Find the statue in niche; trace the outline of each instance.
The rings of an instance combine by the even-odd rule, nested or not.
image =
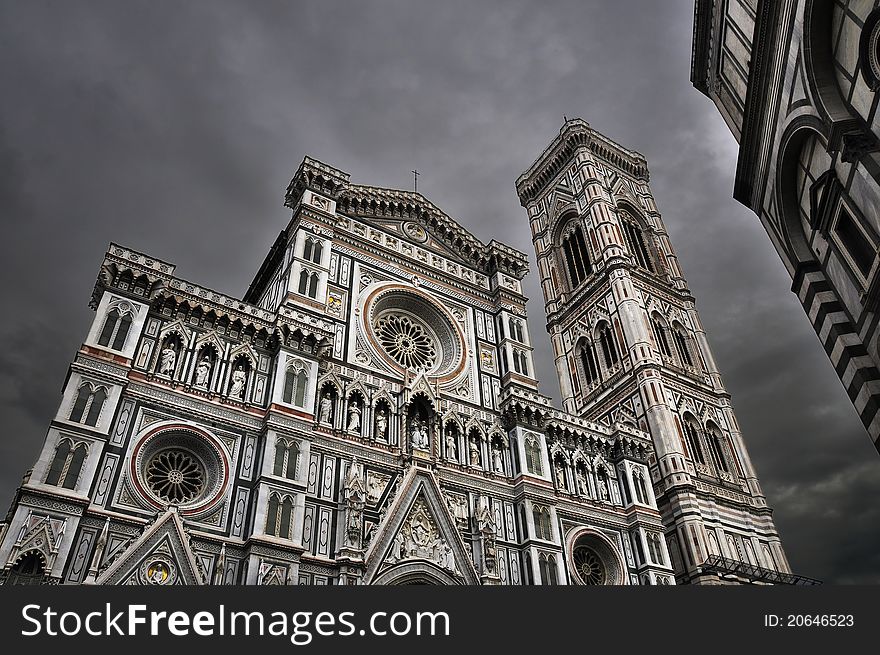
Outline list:
[[[446,455],[449,460],[453,462],[458,462],[457,453],[457,446],[456,442],[455,433],[451,431],[447,431],[445,440],[446,444]]]
[[[361,548],[363,511],[365,504],[366,493],[364,488],[362,468],[356,457],[354,457],[345,477],[344,486],[344,495],[346,502],[346,545],[355,548]]]
[[[349,405],[349,410],[347,430],[351,432],[359,432],[361,423],[361,411],[357,400],[353,399]]]
[[[609,501],[609,492],[607,483],[604,475],[600,475],[598,478],[599,495],[601,500],[605,501]]]
[[[470,464],[473,466],[480,466],[481,462],[480,452],[477,438],[471,438],[469,441],[469,450]]]
[[[230,397],[237,399],[242,399],[243,397],[246,379],[246,374],[242,365],[240,363],[236,368],[232,375],[232,385],[230,391]]]
[[[563,491],[567,490],[565,478],[565,471],[563,462],[559,459],[555,459],[555,468],[556,480],[558,488]]]
[[[413,417],[411,424],[410,430],[411,438],[411,443],[412,447],[422,449],[428,449],[428,435],[427,426],[418,414]]]
[[[329,392],[325,391],[321,398],[319,406],[319,424],[330,425],[332,417],[332,399]]]
[[[493,469],[495,472],[502,473],[504,472],[503,456],[501,446],[495,442],[492,447],[492,453]]]
[[[387,440],[387,430],[388,420],[385,411],[382,407],[378,408],[376,418],[376,422],[375,437],[380,440],[385,441]]]
[[[589,496],[589,490],[588,485],[585,474],[583,468],[577,467],[576,470],[576,477],[577,487],[578,493],[585,496]]]
[[[196,368],[195,385],[199,387],[207,387],[208,382],[211,369],[211,361],[209,355],[204,355],[199,362]]]
[[[173,376],[176,362],[176,351],[173,343],[169,342],[161,352],[159,373],[168,376]]]

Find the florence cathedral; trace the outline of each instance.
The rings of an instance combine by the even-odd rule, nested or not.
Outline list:
[[[804,584],[814,582],[791,574],[780,540],[688,287],[653,199],[645,158],[609,140],[581,119],[571,119],[515,184],[534,242],[562,408],[539,392],[528,325],[522,286],[528,256],[495,240],[485,244],[419,193],[351,183],[349,174],[306,156],[284,195],[291,214],[242,298],[232,298],[178,276],[176,265],[112,242],[101,262],[91,300],[95,317],[72,363],[38,459],[19,487],[0,532],[0,580],[8,584],[261,585],[395,584],[540,585]]]

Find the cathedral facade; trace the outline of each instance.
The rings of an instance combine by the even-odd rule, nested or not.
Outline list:
[[[878,327],[880,224],[880,121],[877,116],[877,92],[880,88],[880,8],[875,0],[696,0],[691,77],[694,86],[714,102],[740,146],[733,196],[757,214],[793,280],[792,286],[873,443],[880,450],[880,346]]]
[[[96,316],[73,362],[38,460],[19,488],[0,533],[0,575],[6,583],[107,584],[427,584],[585,585],[804,582],[792,575],[688,289],[651,196],[645,158],[610,141],[581,120],[572,120],[516,184],[534,239],[563,404],[562,411],[538,390],[522,285],[528,257],[497,241],[483,243],[417,192],[352,184],[348,174],[306,156],[288,187],[284,204],[293,212],[241,300],[178,277],[175,265],[113,243],[105,254],[91,300]]]

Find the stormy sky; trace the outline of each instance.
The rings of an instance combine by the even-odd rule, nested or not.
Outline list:
[[[731,198],[737,146],[716,110],[688,81],[693,13],[692,0],[521,1],[203,2],[29,2],[0,2],[0,147],[0,273],[4,315],[0,325],[0,504],[5,505],[39,452],[70,362],[93,320],[87,305],[102,256],[111,240],[177,264],[180,277],[240,297],[290,213],[282,206],[285,187],[305,153],[348,172],[356,183],[411,189],[413,168],[420,170],[419,191],[485,241],[495,237],[533,255],[526,220],[513,183],[557,133],[565,115],[582,117],[598,130],[648,158],[656,200],[688,278],[794,571],[832,583],[880,582],[880,461],[790,287],[790,280],[756,217]],[[528,277],[530,325],[543,392],[558,398],[535,273]]]

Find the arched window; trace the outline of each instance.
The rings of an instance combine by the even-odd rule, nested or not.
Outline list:
[[[522,323],[520,320],[510,317],[508,321],[508,336],[513,339],[521,343],[525,343]]]
[[[633,483],[637,501],[642,504],[646,504],[646,495],[644,492],[644,482],[640,486],[639,482],[641,482],[641,473],[637,471],[633,471],[632,476]]]
[[[5,584],[12,585],[39,585],[43,583],[46,574],[44,561],[40,554],[36,552],[31,552],[20,559],[11,567]]]
[[[279,531],[276,535],[284,539],[291,539],[292,516],[293,504],[292,499],[287,495],[281,504]]]
[[[295,405],[300,407],[304,407],[306,386],[307,386],[308,376],[305,369],[300,366],[289,366],[286,370],[282,401],[286,403]]]
[[[533,507],[533,519],[535,527],[535,534],[536,538],[548,540],[552,540],[552,533],[550,512],[547,507],[537,505]]]
[[[514,348],[513,353],[514,368],[516,372],[527,376],[529,373],[527,357],[524,351],[523,351]]]
[[[532,474],[543,475],[541,449],[537,439],[533,437],[527,437],[524,446],[527,471]]]
[[[279,515],[280,501],[278,494],[270,494],[268,502],[266,525],[265,531],[267,535],[273,536],[277,536],[279,529],[278,525],[280,517]]]
[[[562,246],[571,289],[575,288],[593,272],[585,239],[580,225],[577,225],[562,238]]]
[[[696,423],[692,418],[686,417],[683,422],[683,426],[688,449],[693,460],[701,464],[706,464],[705,456],[702,449],[698,430]]]
[[[681,364],[692,367],[695,365],[689,347],[689,339],[686,335],[683,327],[679,324],[674,324],[672,332],[673,340],[674,341],[679,358]]]
[[[295,479],[298,467],[299,449],[298,443],[294,441],[288,442],[282,439],[278,439],[276,445],[273,474],[280,477],[285,477],[289,479]]]
[[[83,464],[88,452],[88,444],[81,442],[74,445],[70,439],[62,439],[58,445],[45,482],[50,485],[63,487],[69,489],[74,489],[78,480]]]
[[[658,349],[662,355],[668,357],[672,356],[671,350],[667,335],[667,329],[662,320],[663,319],[656,312],[651,315],[651,324],[657,345]]]
[[[308,260],[316,264],[320,264],[322,255],[323,247],[320,241],[312,237],[307,237],[304,243],[303,258]]]
[[[636,552],[638,563],[645,563],[645,555],[644,550],[640,536],[638,532],[632,532],[631,535],[631,540],[634,546]]]
[[[131,326],[131,318],[128,313],[122,314],[115,308],[108,313],[101,333],[98,340],[98,344],[105,347],[109,346],[114,350],[121,351],[124,347],[127,336]]]
[[[580,361],[584,378],[588,387],[598,382],[600,378],[598,362],[594,343],[586,339],[583,339],[578,350],[578,354]]]
[[[542,553],[539,557],[539,567],[541,582],[542,585],[558,585],[556,565],[556,559],[554,555]]]
[[[726,473],[730,473],[730,469],[727,462],[726,453],[725,440],[718,429],[713,425],[709,425],[707,432],[707,439],[711,458],[714,465],[717,470],[722,471]]]
[[[90,384],[84,383],[79,387],[69,419],[74,422],[81,423],[92,427],[96,427],[107,396],[106,388],[100,387],[93,391]]]
[[[648,251],[642,229],[631,221],[625,219],[621,221],[625,238],[629,252],[633,255],[637,264],[642,268],[651,272],[655,272],[654,266]]]
[[[319,278],[317,273],[311,272],[305,269],[300,272],[298,292],[311,298],[316,298]]]
[[[524,555],[524,561],[523,568],[524,574],[523,578],[526,585],[534,585],[534,578],[530,554],[527,551]]]
[[[599,338],[606,366],[609,369],[618,363],[619,357],[612,329],[606,321],[599,325],[598,332]]]
[[[96,426],[105,401],[107,396],[106,392],[103,387],[99,387],[92,395],[91,402],[85,420],[85,424],[91,426]]]
[[[647,542],[650,560],[652,563],[659,564],[663,564],[662,552],[658,535],[654,533],[647,533]]]

